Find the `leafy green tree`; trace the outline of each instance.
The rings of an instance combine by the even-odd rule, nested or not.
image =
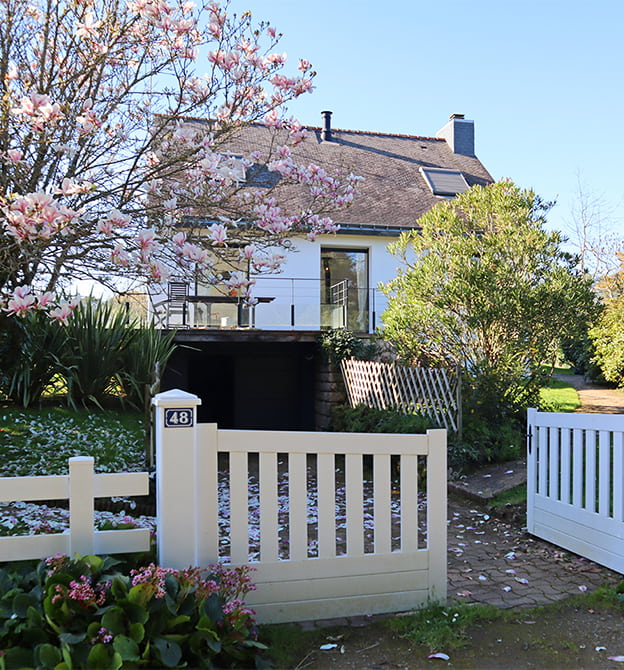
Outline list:
[[[398,276],[385,287],[390,304],[383,317],[385,325],[384,336],[394,342],[404,357],[429,364],[459,364],[463,369],[468,410],[494,423],[518,416],[517,411],[539,401],[538,393],[545,376],[545,367],[554,364],[563,336],[573,335],[592,320],[596,305],[589,278],[574,270],[572,259],[561,249],[561,235],[545,229],[546,215],[551,206],[529,190],[523,190],[509,180],[483,187],[475,187],[451,200],[441,202],[418,221],[420,229],[404,233],[390,249],[402,261]]]
[[[597,287],[604,297],[604,309],[593,328],[590,329],[589,334],[594,355],[593,362],[600,367],[603,377],[608,381],[615,383],[620,387],[624,386],[624,330],[622,326],[624,322],[624,253],[617,254],[621,264],[619,271],[605,278]]]

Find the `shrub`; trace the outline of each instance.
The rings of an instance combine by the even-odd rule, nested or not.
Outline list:
[[[123,368],[124,350],[129,347],[137,332],[133,323],[129,324],[124,312],[114,310],[112,305],[89,299],[85,299],[79,303],[65,327],[65,331],[71,351],[67,351],[65,355],[72,363],[71,373],[68,377],[68,385],[71,402],[79,401],[84,404],[88,401],[100,404],[107,395],[113,394],[116,387],[123,386],[120,372]]]
[[[112,303],[106,303],[86,298],[78,306],[66,326],[50,319],[42,312],[27,314],[23,319],[12,319],[14,334],[0,336],[0,360],[7,359],[12,342],[17,338],[20,355],[15,357],[11,366],[0,373],[0,388],[4,387],[6,394],[22,406],[27,407],[39,401],[55,379],[64,380],[68,403],[73,406],[93,403],[101,407],[105,400],[115,397],[147,412],[151,395],[158,391],[161,372],[176,346],[174,342],[175,332],[164,334],[152,325],[143,325],[135,321],[128,321],[125,313],[115,309]]]
[[[21,350],[13,365],[8,381],[7,394],[25,408],[40,400],[44,392],[57,374],[67,375],[71,374],[71,361],[67,358],[68,346],[68,337],[63,325],[49,319],[43,312],[34,312],[28,314],[20,320],[14,319],[13,328]]]
[[[152,564],[130,571],[127,576],[114,569],[120,564],[111,557],[88,556],[72,558],[60,555],[40,563],[34,572],[0,571],[0,662],[1,667],[71,668],[75,667],[107,669],[146,667],[230,667],[253,662],[266,647],[258,641],[253,611],[245,607],[241,600],[252,588],[247,568],[226,569],[221,566],[213,567],[210,573],[193,567],[182,571],[167,569]]]
[[[373,358],[377,352],[377,345],[373,342],[358,337],[352,332],[346,329],[335,329],[324,332],[321,336],[321,346],[333,364],[339,365],[342,360],[353,358],[361,360],[369,360]]]
[[[166,364],[176,347],[174,343],[175,331],[164,334],[153,325],[141,325],[136,328],[135,335],[129,344],[122,351],[122,368],[119,375],[129,402],[134,406],[141,409],[146,402],[149,410],[149,398],[159,390],[160,378]]]
[[[461,441],[454,438],[449,445],[448,457],[449,467],[454,470],[475,467],[492,462],[503,462],[518,458],[523,454],[524,431],[522,422],[518,419],[509,418],[508,422],[492,423],[479,414],[464,415],[463,436]]]
[[[354,408],[346,406],[338,406],[332,409],[332,431],[339,432],[382,433],[424,433],[427,429],[436,427],[434,423],[426,417],[416,414],[404,414],[395,410],[387,409],[386,410],[373,408],[361,404]]]
[[[592,362],[598,366],[606,380],[616,384],[620,387],[624,387],[624,336],[622,325],[624,318],[624,296],[607,301],[603,312],[595,325],[589,332],[593,348],[593,355]]]

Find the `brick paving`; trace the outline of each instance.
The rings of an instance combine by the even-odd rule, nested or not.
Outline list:
[[[489,512],[487,507],[465,499],[451,497],[449,503],[448,526],[448,599],[453,600],[489,604],[502,608],[538,605],[551,603],[582,592],[590,592],[603,585],[616,584],[623,579],[621,575],[528,534],[518,517],[510,520],[502,519]]]
[[[448,602],[471,602],[491,605],[503,609],[544,605],[563,600],[572,595],[593,591],[602,586],[615,585],[624,579],[621,575],[528,534],[520,516],[515,509],[511,519],[500,518],[491,511],[486,503],[480,503],[463,496],[450,495],[448,510]],[[392,615],[394,614],[352,617],[300,623],[304,629],[332,626],[361,626]]]

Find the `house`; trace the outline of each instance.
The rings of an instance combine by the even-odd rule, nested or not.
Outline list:
[[[167,328],[180,327],[177,339],[193,349],[180,349],[165,376],[164,387],[181,387],[198,394],[203,400],[203,420],[217,420],[222,427],[253,428],[309,429],[320,427],[315,405],[318,396],[319,368],[318,334],[323,329],[344,327],[364,335],[376,332],[387,301],[377,286],[394,278],[397,270],[396,259],[387,252],[387,245],[403,231],[417,227],[417,219],[441,200],[458,194],[472,186],[492,183],[492,177],[475,155],[474,122],[454,113],[435,137],[400,135],[337,129],[332,126],[332,113],[322,112],[322,126],[307,129],[310,137],[293,151],[296,159],[330,169],[342,166],[363,178],[353,205],[333,217],[340,226],[340,232],[313,240],[297,239],[279,274],[257,276],[255,288],[258,304],[248,308],[234,297],[216,293],[212,288],[170,281],[167,291],[152,297],[156,315]],[[269,139],[265,126],[251,125],[232,143],[231,152],[243,154],[266,145]]]

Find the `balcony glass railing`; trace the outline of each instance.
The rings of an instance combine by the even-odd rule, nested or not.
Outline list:
[[[386,297],[376,289],[359,289],[351,287],[345,281],[331,287],[317,279],[273,278],[258,277],[256,281],[254,294],[259,303],[252,307],[245,306],[232,296],[195,294],[190,288],[185,299],[156,301],[154,311],[157,321],[165,327],[180,327],[221,329],[236,328],[254,328],[268,330],[316,330],[344,328],[357,332],[373,333],[380,324],[380,316],[386,306]]]

